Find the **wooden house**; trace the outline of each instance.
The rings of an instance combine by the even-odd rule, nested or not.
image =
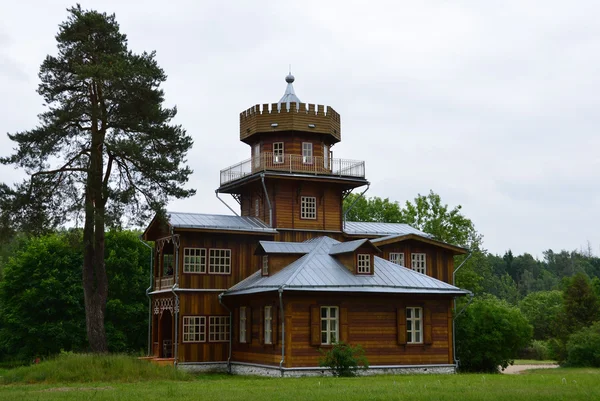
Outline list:
[[[166,219],[154,219],[144,233],[144,239],[155,243],[155,260],[152,274],[154,286],[151,292],[151,357],[190,369],[226,369],[231,372],[282,375],[320,374],[323,370],[319,365],[320,351],[339,341],[363,345],[373,372],[452,372],[456,369],[453,348],[453,299],[468,292],[453,286],[454,256],[466,253],[465,249],[437,241],[427,234],[404,224],[347,222],[342,208],[343,200],[351,191],[367,185],[364,161],[333,158],[332,147],[341,140],[340,115],[330,107],[300,102],[293,89],[294,76],[285,77],[288,84],[283,98],[277,103],[254,106],[240,113],[240,140],[250,146],[251,158],[221,171],[217,194],[230,194],[240,205],[240,215],[217,215],[169,212]]]

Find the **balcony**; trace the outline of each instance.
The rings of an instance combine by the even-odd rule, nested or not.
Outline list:
[[[171,289],[174,283],[174,277],[172,276],[163,276],[165,277],[157,278],[155,280],[155,290],[158,290]]]
[[[220,186],[243,178],[246,176],[265,171],[271,171],[287,173],[295,173],[315,175],[361,178],[365,179],[365,162],[361,161],[315,156],[306,156],[290,154],[280,155],[275,155],[269,152],[264,152],[259,155],[246,160],[220,171]]]

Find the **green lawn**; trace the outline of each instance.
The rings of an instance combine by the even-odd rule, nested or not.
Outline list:
[[[557,362],[552,360],[537,360],[519,359],[521,360],[516,360],[514,361],[514,365],[540,365],[557,364]]]
[[[519,375],[483,375],[479,374],[382,376],[355,378],[290,378],[280,379],[217,375],[201,375],[190,381],[170,380],[143,381],[131,383],[112,381],[107,382],[0,385],[0,400],[136,400],[220,400],[286,400],[496,400],[588,400],[600,399],[600,369],[559,369],[541,370]]]

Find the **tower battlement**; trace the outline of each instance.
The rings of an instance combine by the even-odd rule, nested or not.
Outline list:
[[[341,141],[341,119],[339,114],[332,107],[323,105],[304,103],[288,102],[286,103],[275,103],[259,105],[255,105],[240,113],[240,140],[248,143],[250,137],[257,133],[261,133],[283,131],[299,131],[330,135],[334,143]]]

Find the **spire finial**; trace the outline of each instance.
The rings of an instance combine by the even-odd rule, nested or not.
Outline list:
[[[290,84],[294,82],[295,78],[292,74],[291,71],[291,64],[289,64],[289,73],[286,77],[285,79],[288,84]]]

